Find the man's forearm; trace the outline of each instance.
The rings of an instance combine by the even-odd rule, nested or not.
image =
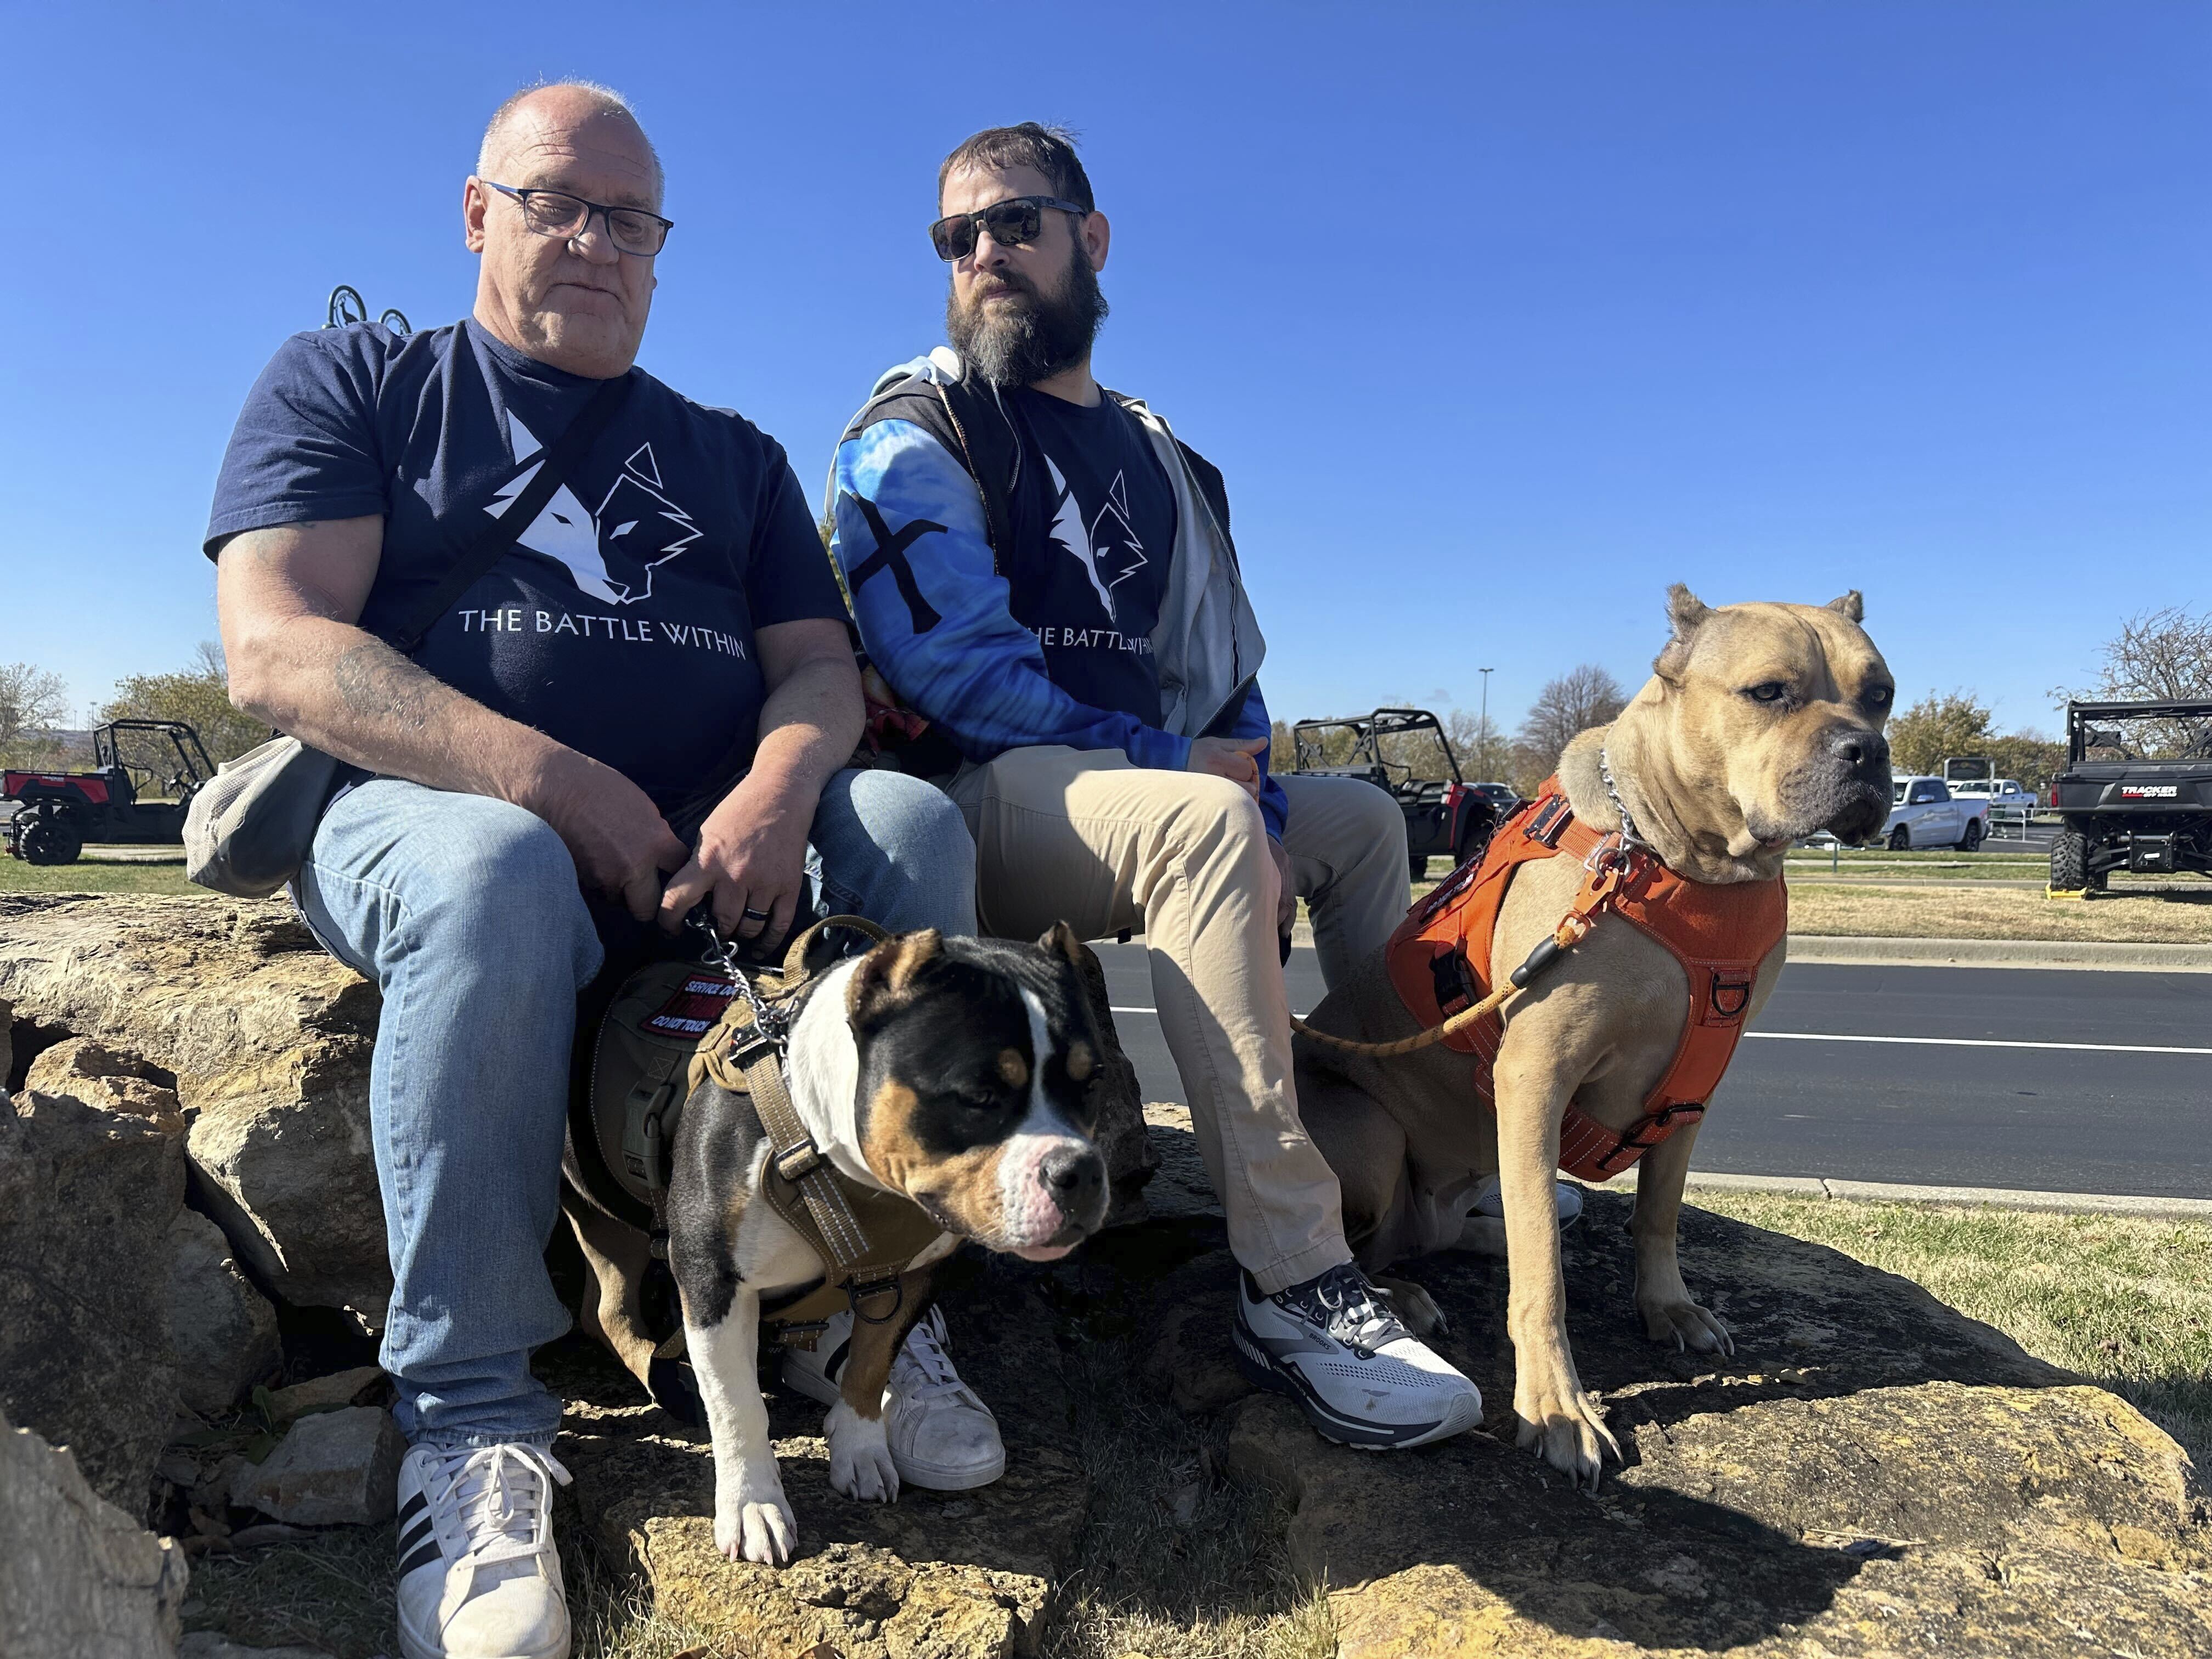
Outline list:
[[[441,681],[386,643],[356,626],[324,617],[303,617],[286,622],[279,637],[256,641],[253,673],[234,686],[241,707],[279,729],[352,764],[436,788],[485,795],[529,805],[560,745],[531,727],[495,713]]]
[[[752,780],[811,803],[833,775],[846,764],[860,739],[865,723],[864,706],[858,692],[857,673],[848,656],[842,659],[818,659],[800,664],[767,696],[759,718],[759,737],[750,772]]]

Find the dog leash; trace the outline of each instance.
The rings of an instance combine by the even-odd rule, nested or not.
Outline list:
[[[883,929],[861,917],[839,915],[815,923],[792,942],[772,995],[764,997],[730,945],[704,920],[693,923],[708,938],[713,962],[734,983],[750,1019],[750,1031],[726,1017],[702,1041],[692,1062],[693,1087],[703,1073],[726,1089],[746,1093],[769,1143],[769,1169],[795,1193],[813,1235],[836,1283],[844,1284],[855,1316],[875,1324],[896,1316],[902,1295],[896,1273],[861,1275],[876,1245],[854,1211],[838,1172],[809,1133],[791,1099],[784,1075],[789,1035],[788,1006],[813,980],[805,971],[805,953],[817,939],[833,927],[852,931],[878,945],[888,937]],[[802,1216],[771,1183],[765,1196],[797,1227]],[[889,1310],[876,1313],[865,1304],[887,1295],[892,1298]]]
[[[1363,1042],[1318,1030],[1295,1016],[1290,1021],[1294,1031],[1340,1051],[1373,1058],[1393,1058],[1424,1050],[1480,1024],[1555,966],[1565,952],[1586,937],[1640,855],[1638,846],[1616,831],[1593,850],[1585,863],[1586,877],[1570,909],[1553,930],[1506,979],[1479,1002],[1411,1037],[1388,1042]]]

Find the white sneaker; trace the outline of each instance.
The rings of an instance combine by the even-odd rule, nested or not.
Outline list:
[[[947,1334],[941,1310],[933,1308],[915,1324],[894,1358],[885,1393],[884,1424],[889,1449],[900,1481],[924,1489],[957,1492],[986,1486],[999,1479],[1005,1471],[1006,1452],[994,1415],[959,1376],[945,1347]],[[785,1357],[781,1374],[785,1384],[825,1405],[836,1404],[854,1316],[845,1310],[833,1316],[813,1351],[793,1349]]]
[[[1502,1221],[1504,1215],[1501,1178],[1496,1173],[1484,1178],[1476,1189],[1469,1216]],[[1554,1182],[1556,1218],[1559,1228],[1563,1232],[1572,1227],[1581,1218],[1583,1207],[1580,1188],[1565,1182]]]
[[[568,1483],[568,1473],[549,1452],[526,1444],[448,1450],[418,1446],[406,1454],[398,1475],[398,1626],[404,1659],[568,1659],[571,1631],[550,1516],[554,1482]]]
[[[1481,1420],[1481,1398],[1475,1384],[1409,1333],[1356,1265],[1346,1262],[1310,1280],[1271,1296],[1261,1294],[1249,1273],[1242,1273],[1232,1343],[1240,1371],[1252,1382],[1295,1399],[1323,1438],[1364,1449],[1405,1449],[1441,1440],[1474,1427]]]

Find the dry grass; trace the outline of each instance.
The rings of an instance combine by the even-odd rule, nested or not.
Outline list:
[[[1290,1573],[1283,1544],[1287,1516],[1274,1495],[1225,1480],[1226,1424],[1193,1421],[1164,1402],[1129,1371],[1132,1344],[1084,1340],[1071,1348],[1066,1368],[1094,1496],[1081,1550],[1084,1564],[1062,1595],[1060,1614],[1043,1646],[1048,1659],[1327,1659],[1337,1650],[1334,1620],[1325,1595]]]
[[[2212,943],[2212,883],[2199,881],[2193,886],[2172,885],[2154,890],[2120,890],[2085,901],[2053,901],[2037,890],[1888,886],[1802,883],[1791,889],[1790,925],[1792,933],[1877,937],[2177,943]]]
[[[301,1645],[326,1652],[334,1659],[378,1659],[399,1652],[394,1609],[394,1527],[324,1528],[309,1537],[232,1555],[204,1554],[194,1561],[185,1628],[224,1632],[234,1641],[252,1646]],[[670,1659],[703,1643],[699,1632],[655,1613],[648,1594],[625,1572],[605,1564],[572,1526],[562,1534],[563,1568],[574,1625],[575,1659]]]
[[[2212,1474],[2212,1224],[1809,1198],[1701,1188],[1690,1195],[1698,1206],[1820,1243],[1917,1282],[1950,1306],[2004,1331],[2025,1349],[2129,1399],[2183,1444],[2201,1469]]]

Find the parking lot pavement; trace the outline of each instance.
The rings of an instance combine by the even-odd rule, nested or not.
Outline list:
[[[2212,1198],[2212,1137],[2203,1133],[2212,1105],[2212,974],[1800,963],[1790,965],[1738,1055],[1699,1133],[1695,1166],[1716,1172],[2172,1197]],[[1136,944],[1100,945],[1119,1031],[1151,1100],[1185,1101],[1159,1030],[1143,947]],[[1324,993],[1314,951],[1299,948],[1286,970],[1294,1011],[1310,1010]]]

